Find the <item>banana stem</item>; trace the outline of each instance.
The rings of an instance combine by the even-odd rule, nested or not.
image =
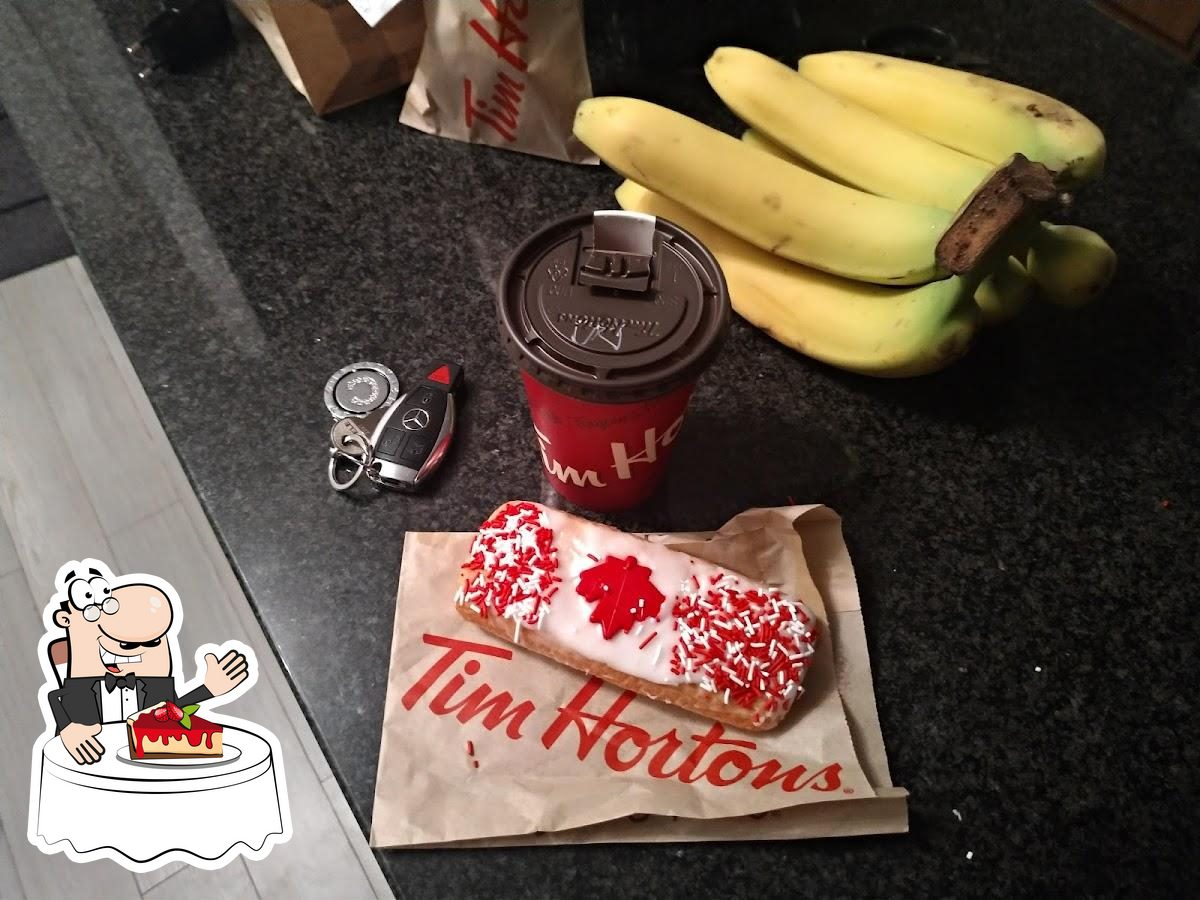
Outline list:
[[[1016,154],[1010,162],[996,170],[964,205],[957,217],[938,242],[935,253],[938,266],[954,274],[963,275],[977,268],[987,268],[1012,252],[1004,248],[1010,245],[1014,234],[1021,234],[1038,221],[1058,196],[1052,173],[1043,165],[1031,162],[1021,154]]]

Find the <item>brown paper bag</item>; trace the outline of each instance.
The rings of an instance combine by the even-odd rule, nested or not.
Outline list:
[[[238,8],[260,32],[291,83],[307,98],[315,112],[323,115],[399,88],[410,81],[416,66],[424,31],[424,15],[421,0],[405,0],[371,29],[347,0],[232,0]]]
[[[406,538],[399,588],[371,838],[373,846],[400,847],[448,842],[493,845],[577,842],[784,838],[906,831],[906,792],[891,785],[876,710],[856,585],[837,516],[822,506],[751,510],[734,518],[715,535],[660,536],[656,539],[802,596],[826,627],[802,697],[777,731],[750,735],[611,687],[491,637],[460,618],[452,607],[459,566],[468,554],[472,534],[410,533]]]
[[[426,0],[427,27],[418,67],[409,86],[400,122],[435,135],[576,162],[597,163],[597,159],[571,132],[577,105],[592,94],[584,41],[581,0]]]

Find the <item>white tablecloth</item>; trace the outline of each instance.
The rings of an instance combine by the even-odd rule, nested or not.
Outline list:
[[[98,764],[78,765],[68,754],[59,737],[48,741],[43,750],[37,820],[37,835],[49,845],[65,840],[80,854],[108,847],[138,864],[159,861],[212,862],[240,843],[257,852],[271,836],[283,833],[278,791],[270,744],[247,730],[224,725],[223,743],[241,750],[239,758],[201,766],[153,766],[117,759],[117,749],[127,745],[126,728],[121,723],[105,725],[99,737],[106,750]]]

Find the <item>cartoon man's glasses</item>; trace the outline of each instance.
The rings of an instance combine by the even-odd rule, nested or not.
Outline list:
[[[99,619],[102,611],[106,614],[113,614],[117,612],[119,608],[119,604],[115,597],[109,597],[101,604],[95,604],[85,607],[82,611],[85,621],[94,622]]]
[[[111,588],[103,577],[98,576],[88,579],[78,578],[71,582],[68,588],[68,599],[73,606],[81,611],[85,620],[92,622],[99,620],[102,612],[111,615],[119,610],[119,601],[111,595]]]

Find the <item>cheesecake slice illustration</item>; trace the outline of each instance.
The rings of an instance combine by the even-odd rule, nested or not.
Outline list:
[[[160,759],[202,757],[220,758],[223,754],[222,741],[222,726],[194,715],[199,708],[196,704],[180,707],[168,700],[133,715],[126,720],[130,756],[135,759]]]

